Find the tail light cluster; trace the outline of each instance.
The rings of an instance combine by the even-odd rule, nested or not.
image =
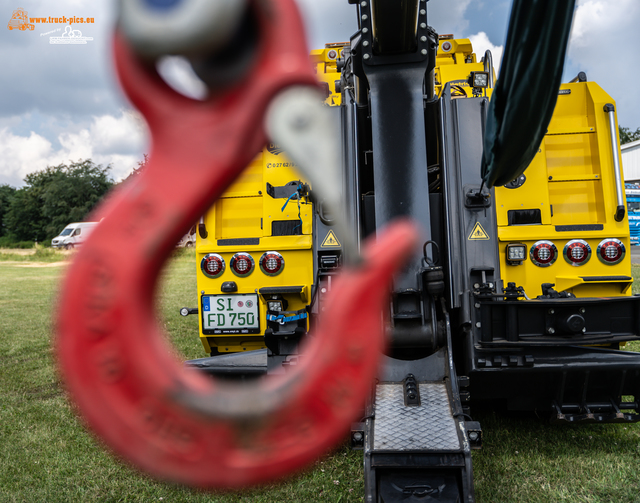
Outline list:
[[[533,245],[530,251],[530,256],[533,263],[538,266],[543,267],[547,267],[551,265],[556,261],[558,253],[556,246],[550,241],[542,240],[544,241],[539,241]]]
[[[619,263],[625,257],[625,247],[618,239],[605,239],[598,244],[597,251],[598,258],[605,264],[612,265]]]
[[[271,276],[275,276],[281,273],[285,264],[283,256],[279,253],[274,251],[269,251],[262,254],[258,262],[260,268],[264,274]],[[252,256],[248,253],[241,252],[235,254],[231,259],[229,265],[233,274],[239,277],[247,277],[255,270],[255,262]],[[201,269],[205,276],[214,279],[220,277],[225,269],[225,261],[221,255],[215,253],[211,253],[204,256],[201,262]]]
[[[236,276],[240,277],[244,277],[248,276],[254,271],[255,265],[253,258],[247,253],[237,253],[230,259],[230,266],[232,271]]]
[[[574,266],[580,266],[585,264],[590,260],[592,253],[591,246],[583,239],[574,239],[567,242],[563,249],[563,256],[566,262]],[[601,262],[608,265],[615,265],[622,261],[626,252],[624,244],[620,240],[613,238],[608,238],[601,241],[597,247],[596,254]],[[553,264],[558,258],[558,249],[553,242],[546,240],[540,240],[533,244],[529,251],[530,260],[538,267],[547,267]],[[520,265],[526,258],[526,245],[522,243],[508,243],[506,251],[508,265]]]
[[[283,270],[284,266],[284,258],[279,253],[271,251],[273,252],[265,252],[261,257],[259,263],[261,270],[267,275],[272,276],[276,276]]]

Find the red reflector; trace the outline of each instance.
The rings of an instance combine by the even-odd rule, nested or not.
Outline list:
[[[577,266],[583,265],[590,259],[591,253],[591,247],[585,240],[575,239],[577,240],[572,240],[567,243],[564,248],[563,253],[565,260],[572,265]]]
[[[530,253],[530,258],[535,265],[542,267],[547,267],[553,264],[556,260],[558,255],[556,246],[551,241],[537,241],[531,248]]]
[[[597,254],[600,261],[608,265],[614,265],[620,262],[624,258],[626,250],[623,244],[620,240],[613,238],[607,239],[600,242],[597,248]]]
[[[247,253],[237,253],[230,259],[230,266],[234,274],[240,277],[245,277],[249,275],[254,269],[255,264],[253,258]]]
[[[278,275],[282,271],[284,267],[284,259],[280,253],[273,251],[269,251],[264,253],[261,257],[259,261],[260,269],[266,274],[272,276]]]
[[[201,263],[201,270],[207,277],[216,279],[215,278],[219,277],[223,273],[225,268],[225,264],[224,260],[220,255],[216,254],[208,254],[203,257]]]

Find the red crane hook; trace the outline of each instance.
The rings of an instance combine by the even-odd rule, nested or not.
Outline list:
[[[334,286],[318,330],[305,345],[301,364],[285,375],[241,385],[216,382],[184,369],[170,350],[157,323],[153,305],[154,290],[160,270],[180,236],[217,199],[266,142],[262,121],[267,105],[276,93],[289,85],[317,85],[307,55],[301,21],[293,0],[262,0],[251,3],[259,20],[261,43],[253,71],[236,86],[202,103],[172,92],[154,71],[137,60],[120,34],[116,33],[114,46],[116,64],[123,89],[148,122],[153,144],[147,168],[133,181],[115,193],[96,211],[103,219],[75,257],[65,281],[58,311],[56,349],[60,369],[70,395],[90,427],[118,454],[153,475],[181,483],[210,488],[234,488],[272,480],[304,467],[341,439],[362,406],[373,381],[384,340],[382,315],[389,303],[386,286],[415,246],[417,231],[411,223],[397,222],[364,248],[364,265],[344,272]]]

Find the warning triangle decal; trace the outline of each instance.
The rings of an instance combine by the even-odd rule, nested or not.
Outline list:
[[[490,239],[488,235],[484,229],[479,222],[477,222],[474,227],[468,238],[468,240],[488,240]]]
[[[341,247],[341,244],[337,238],[333,230],[330,230],[327,234],[322,243],[321,244],[321,248],[332,247]]]

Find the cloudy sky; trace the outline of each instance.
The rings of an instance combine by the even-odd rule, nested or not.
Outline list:
[[[15,9],[22,7],[30,17],[49,18],[61,17],[94,18],[93,24],[73,24],[88,39],[84,45],[51,44],[51,37],[60,37],[67,23],[36,23],[33,31],[10,30],[3,24],[0,28],[0,165],[0,183],[20,187],[26,174],[53,165],[88,158],[104,166],[111,165],[114,179],[125,177],[148,150],[144,123],[119,90],[111,63],[109,48],[116,0],[0,0],[0,20],[8,23]],[[640,42],[640,2],[636,0],[578,0],[563,81],[569,80],[582,70],[586,72],[589,79],[597,82],[616,100],[619,123],[634,130],[640,126],[640,94],[635,87],[640,81],[640,67],[635,56]],[[511,2],[498,0],[430,0],[429,5],[429,23],[439,32],[470,38],[479,55],[489,48],[498,62],[503,49]],[[297,0],[307,24],[309,46],[320,47],[326,42],[346,41],[356,28],[355,8],[345,0]]]

